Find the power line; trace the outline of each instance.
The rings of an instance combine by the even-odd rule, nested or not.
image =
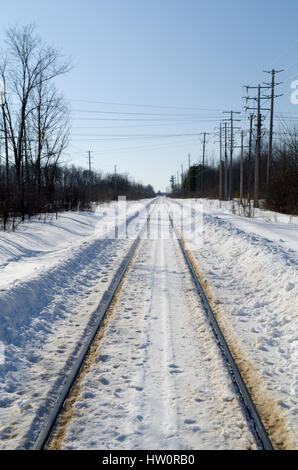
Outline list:
[[[150,113],[140,112],[114,111],[96,110],[74,109],[70,111],[77,113],[86,113],[105,114],[126,115],[148,116],[157,116],[174,117],[193,118],[198,117],[202,117],[202,115],[200,114],[186,114],[178,113],[180,114],[166,113]],[[207,114],[209,115],[203,115],[203,117],[213,117],[217,115],[210,114],[212,115]]]
[[[156,124],[157,123],[149,124],[134,125],[112,126],[72,126],[72,130],[75,129],[128,129],[143,128],[148,127],[148,128],[152,127],[171,126],[176,126],[177,124],[182,125],[186,125],[190,126],[195,125],[199,122],[201,121],[195,119],[192,123],[192,121],[173,121],[160,123]],[[209,120],[202,120],[202,122],[218,122],[218,119],[211,119]]]
[[[222,111],[219,109],[209,108],[193,107],[171,106],[152,105],[146,104],[121,103],[117,102],[96,101],[90,100],[86,100],[76,99],[74,100],[70,100],[68,101],[75,102],[83,102],[91,104],[97,104],[112,105],[123,106],[140,107],[144,107],[162,109],[177,109],[192,110],[213,111]]]
[[[114,139],[115,138],[120,138],[120,139],[124,138],[126,139],[143,138],[147,139],[148,138],[165,138],[182,137],[186,137],[190,136],[191,137],[200,135],[197,133],[181,133],[179,134],[124,134],[102,134],[98,135],[94,134],[72,134],[73,136],[78,137],[93,137],[104,138],[106,137]]]
[[[165,118],[154,118],[156,119],[150,118],[141,118],[143,119],[137,118],[101,118],[85,117],[87,118],[79,117],[72,117],[71,119],[74,121],[117,121],[140,122],[140,121],[147,122],[163,122],[176,123],[183,122],[187,123],[192,122],[200,122],[198,121],[206,122],[208,121],[213,122],[217,122],[219,118],[218,117],[206,118],[185,118],[182,120],[173,119]]]
[[[103,150],[102,152],[107,153],[112,153],[127,152],[143,150],[146,151],[146,150],[157,149],[165,148],[175,146],[197,144],[197,139],[193,141],[192,141],[188,139],[186,141],[174,142],[169,142],[162,144],[151,144],[143,146],[131,147],[122,147],[114,149]]]

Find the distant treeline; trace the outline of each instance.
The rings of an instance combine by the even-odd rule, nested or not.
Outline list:
[[[260,157],[259,178],[260,184],[259,189],[260,199],[262,206],[270,210],[296,215],[298,215],[298,132],[294,129],[286,129],[279,141],[274,145],[272,157],[270,183],[267,188],[266,181],[267,147],[265,141],[262,147]],[[170,181],[171,185],[171,196],[176,197],[219,198],[220,194],[220,169],[219,165],[206,165],[203,169],[202,165],[193,165],[183,176],[182,184],[177,185],[176,177],[172,176]],[[253,198],[254,176],[254,155],[252,155],[250,165],[247,151],[243,158],[243,204]],[[241,166],[240,157],[237,155],[232,164],[232,197],[240,197],[241,192],[240,183]],[[222,199],[224,199],[225,173],[224,162],[222,162]],[[227,169],[227,179],[228,195],[229,197],[230,177],[230,168],[228,164]]]
[[[36,214],[51,213],[72,210],[87,210],[91,208],[92,203],[116,199],[120,195],[124,195],[129,199],[152,198],[155,194],[151,185],[144,186],[131,180],[127,175],[108,174],[103,176],[101,174],[73,166],[69,167],[56,165],[49,165],[42,173],[41,185],[37,186],[34,181],[34,168],[29,167],[30,178],[24,180],[22,185],[16,184],[16,176],[11,168],[9,175],[9,179],[12,183],[7,187],[5,183],[5,166],[0,166],[0,214],[1,228],[5,230],[9,226],[13,228],[17,221],[24,220]]]

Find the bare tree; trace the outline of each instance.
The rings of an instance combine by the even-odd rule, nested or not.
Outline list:
[[[5,86],[5,113],[8,123],[10,144],[13,151],[16,176],[16,180],[19,186],[24,166],[28,165],[27,155],[28,135],[32,138],[32,129],[27,131],[27,125],[32,124],[33,116],[38,119],[44,111],[44,107],[50,99],[53,107],[55,99],[57,105],[57,95],[53,94],[51,83],[54,79],[70,70],[70,60],[63,60],[62,56],[56,49],[44,44],[35,33],[35,27],[31,25],[21,27],[13,27],[8,30],[6,43],[8,47],[7,55],[0,67],[0,73]],[[36,134],[33,138],[43,142],[47,137]],[[36,108],[40,108],[40,116],[36,112]],[[38,122],[36,127],[40,128]]]
[[[29,124],[31,139],[29,139],[31,164],[35,171],[35,177],[34,181],[40,193],[42,181],[42,172],[44,176],[44,184],[46,184],[45,176],[49,165],[57,165],[61,155],[68,143],[69,139],[69,113],[63,97],[59,95],[54,85],[41,79],[32,96],[32,111],[30,115]]]

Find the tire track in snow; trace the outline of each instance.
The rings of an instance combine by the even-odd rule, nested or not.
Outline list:
[[[177,428],[177,406],[174,380],[169,373],[169,367],[176,368],[173,357],[171,324],[169,318],[170,307],[167,283],[168,283],[167,272],[164,267],[168,265],[165,248],[160,240],[159,241],[150,241],[152,254],[150,261],[150,265],[153,277],[150,304],[146,316],[148,323],[146,326],[146,345],[144,357],[143,376],[143,386],[146,396],[142,400],[138,399],[138,405],[144,416],[142,421],[148,422],[152,421],[151,426],[150,437],[146,444],[148,447],[155,448],[160,444],[160,433],[162,429],[163,439],[169,440],[169,444],[176,446],[179,444],[175,440],[175,431]],[[145,392],[152,387],[152,374],[154,374],[154,386],[159,390],[159,394],[158,398]],[[144,431],[144,425],[141,426]]]

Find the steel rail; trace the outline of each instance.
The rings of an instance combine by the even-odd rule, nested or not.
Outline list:
[[[233,357],[228,345],[216,319],[208,300],[203,288],[199,280],[193,265],[188,255],[180,235],[174,224],[173,219],[169,213],[170,223],[175,233],[183,254],[192,276],[195,285],[203,304],[209,321],[217,342],[222,354],[225,359],[230,376],[240,398],[249,426],[252,430],[258,447],[264,450],[274,450],[273,446],[253,401]]]
[[[155,202],[153,208],[147,217],[145,222],[142,228],[132,244],[127,255],[125,257],[113,278],[108,288],[104,293],[100,302],[94,313],[98,314],[96,321],[86,342],[83,346],[57,399],[50,413],[44,426],[41,430],[32,448],[34,450],[43,450],[52,432],[64,403],[75,381],[79,374],[85,359],[95,338],[110,307],[120,284],[125,274],[126,273],[144,233],[149,225],[150,220],[150,216],[156,205]]]

